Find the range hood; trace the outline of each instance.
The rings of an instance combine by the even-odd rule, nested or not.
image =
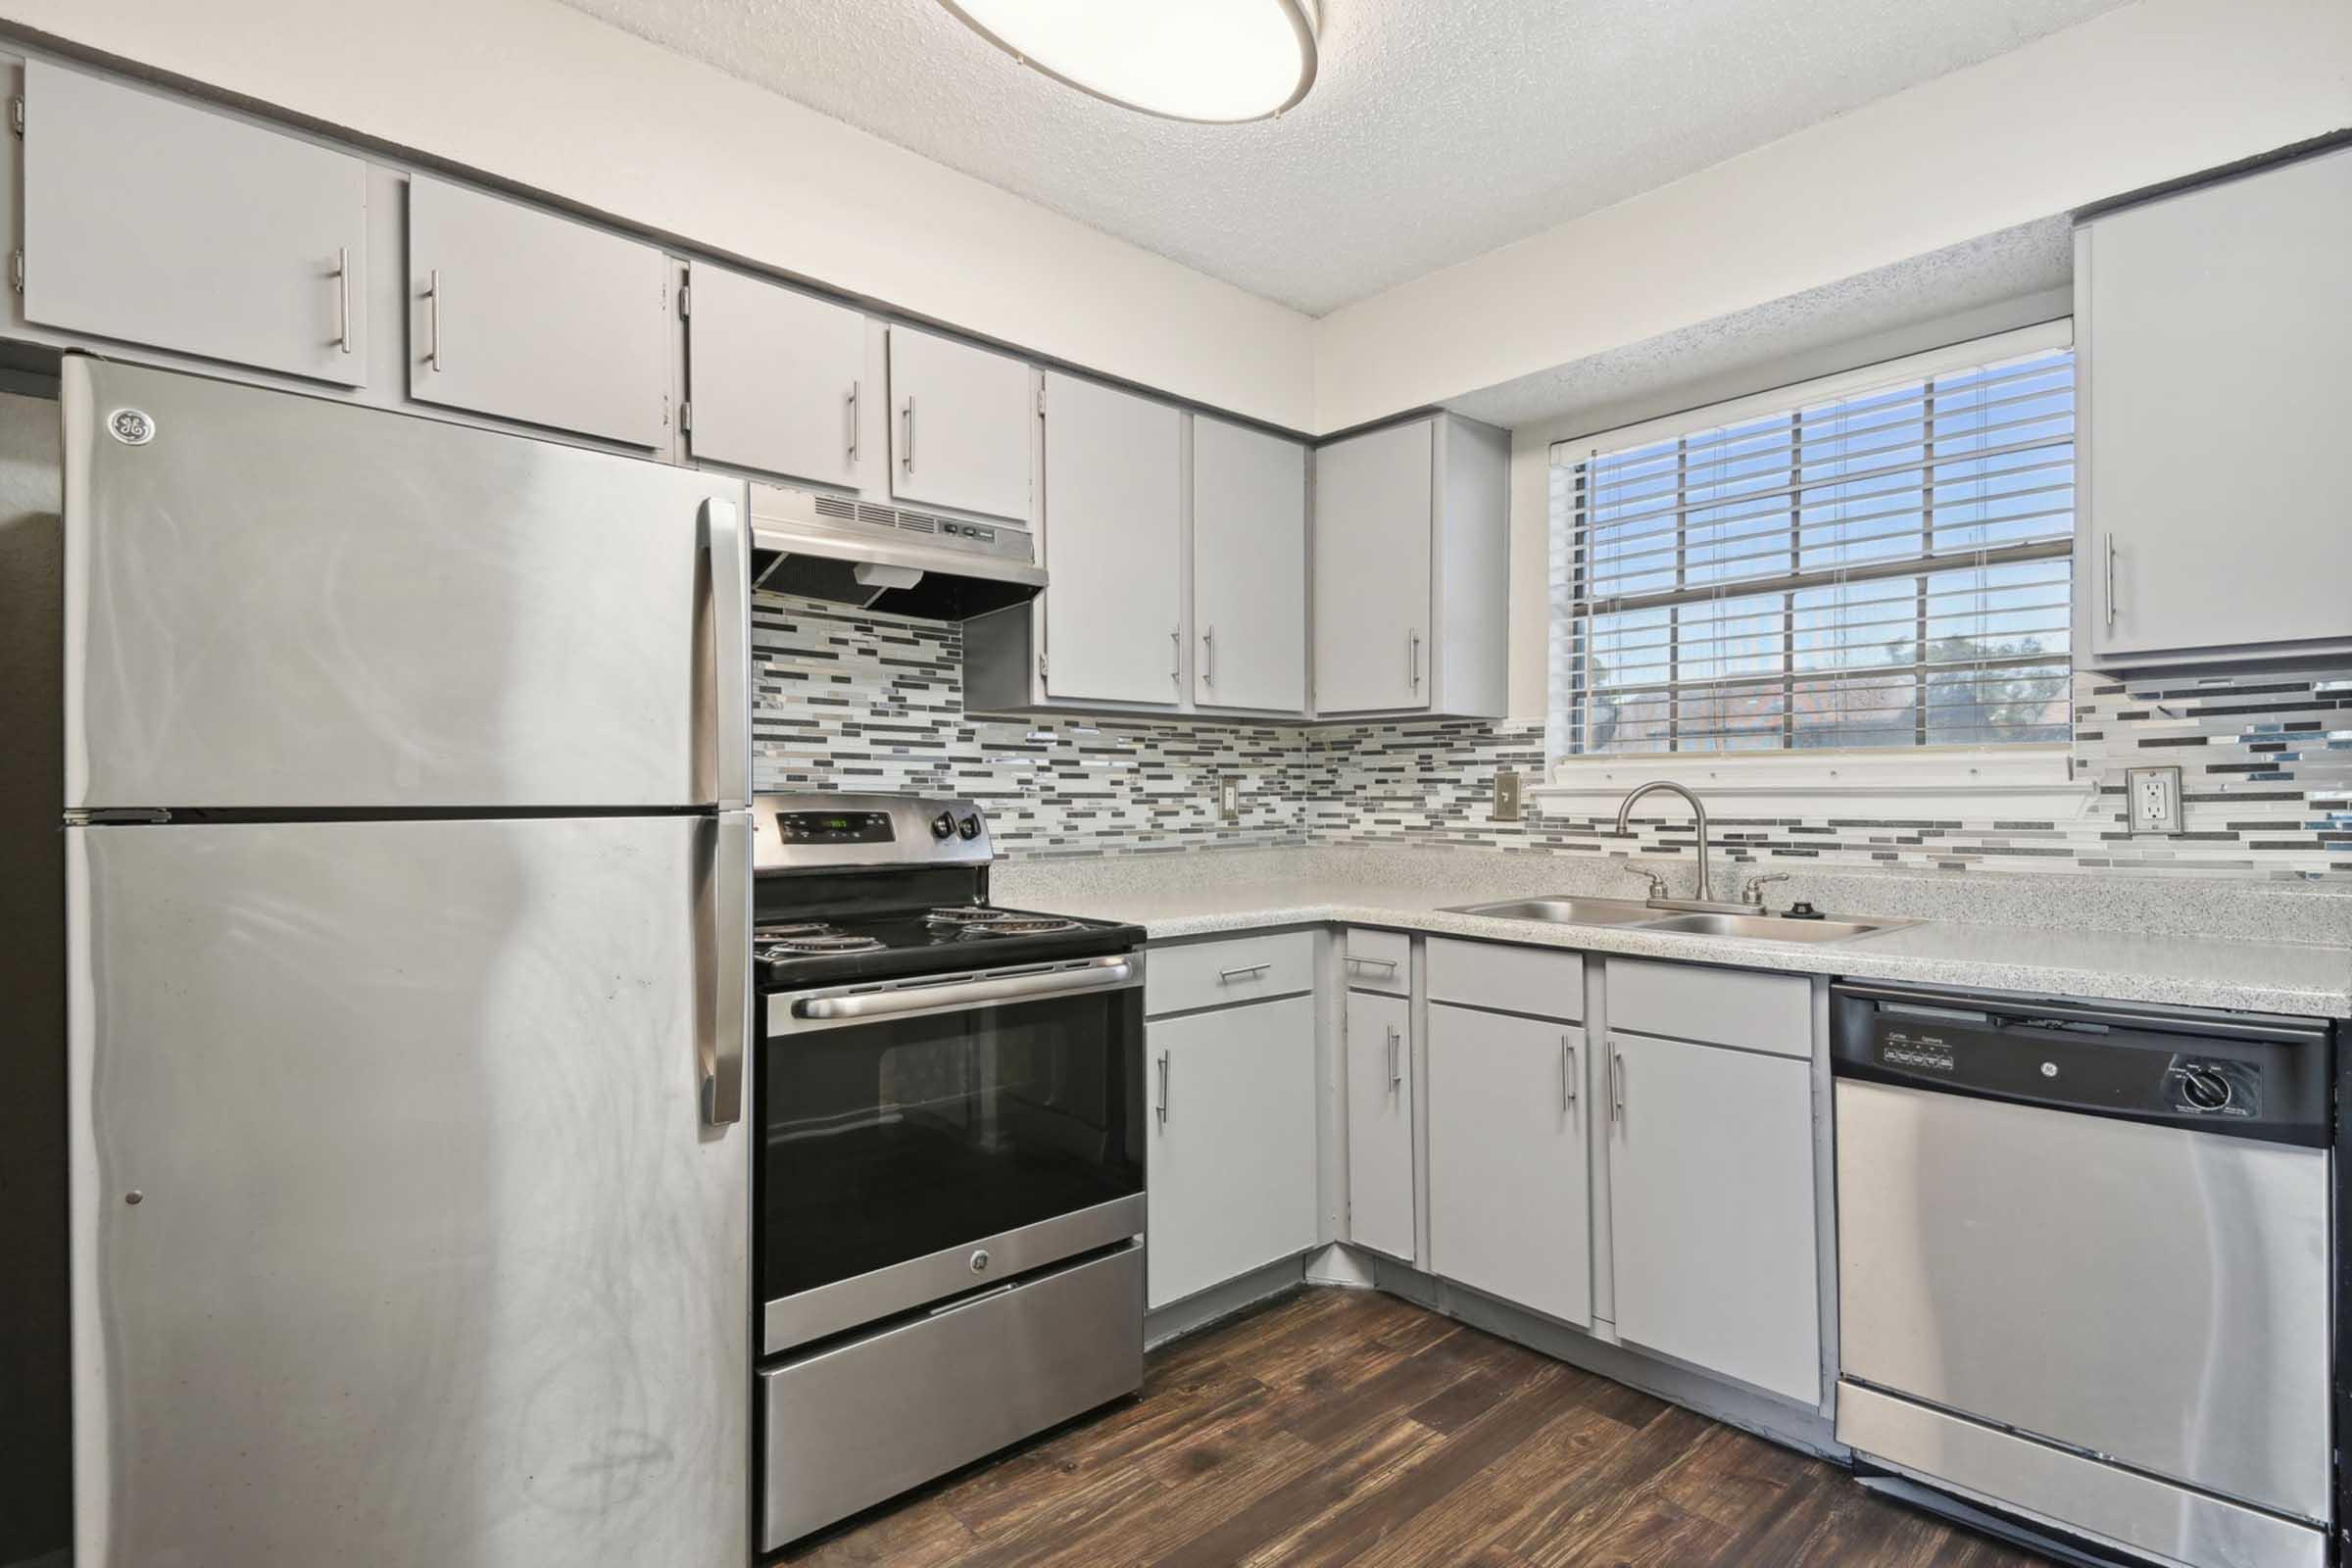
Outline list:
[[[1033,537],[1024,527],[862,502],[854,498],[754,483],[749,494],[753,587],[919,618],[958,621],[1029,601],[1047,584],[1047,572],[1035,561]]]

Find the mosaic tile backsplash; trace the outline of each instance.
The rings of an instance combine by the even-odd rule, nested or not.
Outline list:
[[[1544,723],[1434,720],[1318,727],[1087,718],[999,719],[968,715],[961,705],[960,629],[762,594],[754,601],[755,773],[759,789],[908,791],[968,796],[986,807],[1000,848],[1020,858],[1241,846],[1420,843],[1579,855],[1690,856],[1691,830],[1670,804],[1628,842],[1597,817],[1544,814],[1537,801],[1518,824],[1487,819],[1493,770],[1508,765],[1534,776],[1544,762]],[[2307,674],[2131,682],[2076,675],[2076,773],[2098,786],[2082,813],[2065,821],[1718,818],[1716,850],[1741,862],[1911,869],[2074,870],[2352,882],[2352,677]],[[2122,831],[2123,769],[2144,763],[2180,763],[2185,775],[2185,836],[2132,841]],[[1241,821],[1217,818],[1215,786],[1227,776],[1242,780]]]

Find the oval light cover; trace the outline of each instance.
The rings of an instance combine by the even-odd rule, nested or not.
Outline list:
[[[1315,36],[1305,0],[941,0],[942,4],[978,32],[1033,69],[1099,97],[1164,118],[1210,122],[1241,122],[1280,114],[1302,98],[1315,77]]]

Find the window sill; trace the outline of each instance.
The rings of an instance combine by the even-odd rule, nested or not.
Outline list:
[[[1554,815],[1608,815],[1636,786],[1654,780],[1669,779],[1701,795],[1715,816],[1937,818],[2069,821],[2087,813],[2097,790],[2094,781],[2071,777],[2071,748],[2052,746],[1991,750],[1935,749],[1889,754],[1851,752],[1654,755],[1574,759],[1555,763],[1551,781],[1528,792]],[[1678,809],[1670,801],[1653,803],[1668,810]]]

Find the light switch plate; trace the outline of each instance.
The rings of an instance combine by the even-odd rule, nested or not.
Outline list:
[[[1218,793],[1218,805],[1221,817],[1228,822],[1239,821],[1241,812],[1239,778],[1227,777],[1219,780]]]
[[[1521,819],[1521,776],[1516,770],[1500,769],[1494,775],[1492,820],[1514,821]]]
[[[2174,836],[2182,832],[2182,768],[2177,765],[2128,768],[2126,795],[2128,832],[2132,836]]]

